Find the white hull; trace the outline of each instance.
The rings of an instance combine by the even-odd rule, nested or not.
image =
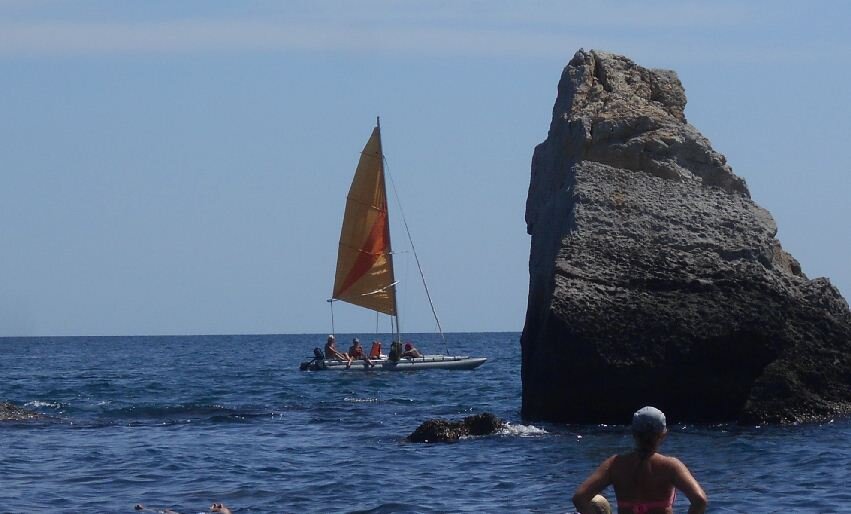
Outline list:
[[[394,362],[384,357],[372,360],[374,366],[370,367],[365,361],[359,360],[353,361],[348,369],[345,361],[334,360],[312,361],[302,362],[301,370],[374,371],[410,371],[426,369],[437,369],[466,370],[473,369],[483,364],[488,359],[476,357],[439,355],[426,355],[420,358],[402,358],[398,361]]]

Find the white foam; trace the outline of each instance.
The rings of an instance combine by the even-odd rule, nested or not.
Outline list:
[[[532,437],[546,435],[549,433],[545,430],[532,425],[513,425],[507,422],[497,433],[500,435],[507,435],[523,437]]]
[[[24,406],[34,408],[55,408],[57,409],[62,407],[61,403],[56,402],[36,401],[27,402]]]
[[[364,403],[379,402],[378,398],[356,398],[346,397],[343,401],[354,403]]]

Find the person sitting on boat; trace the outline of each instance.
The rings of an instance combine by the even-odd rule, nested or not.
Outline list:
[[[401,357],[416,358],[422,358],[423,356],[410,342],[406,342],[404,346],[405,350],[401,355]]]
[[[349,357],[354,360],[362,360],[371,367],[374,367],[374,365],[364,352],[363,348],[358,338],[354,338],[348,352]]]
[[[350,356],[345,353],[340,352],[336,349],[335,342],[335,338],[333,335],[329,335],[325,347],[325,358],[329,360],[331,359],[335,359],[348,362],[346,368],[350,367],[352,360]]]

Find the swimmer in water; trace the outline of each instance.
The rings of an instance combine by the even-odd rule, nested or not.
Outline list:
[[[591,499],[611,484],[614,488],[619,514],[672,514],[677,490],[682,491],[690,502],[688,514],[701,514],[706,511],[707,496],[686,466],[679,459],[657,453],[668,432],[664,413],[655,407],[646,406],[634,413],[632,423],[633,438],[636,445],[635,450],[608,458],[578,487],[573,497],[573,503],[581,514],[589,514],[594,512]]]
[[[162,509],[156,508],[149,508],[140,503],[134,506],[134,510],[138,512],[154,512],[158,514],[180,514],[180,513],[169,508]],[[222,514],[233,514],[231,510],[222,503],[213,503],[210,507],[210,512]]]

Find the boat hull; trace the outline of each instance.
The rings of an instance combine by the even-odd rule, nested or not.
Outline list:
[[[306,361],[301,363],[300,369],[311,371],[327,370],[340,371],[411,371],[429,369],[465,370],[473,369],[485,363],[488,358],[463,356],[435,355],[426,355],[420,358],[403,358],[395,362],[385,358],[371,360],[375,366],[369,366],[364,360],[352,361],[351,367],[347,367],[345,361],[331,360],[322,360]]]

